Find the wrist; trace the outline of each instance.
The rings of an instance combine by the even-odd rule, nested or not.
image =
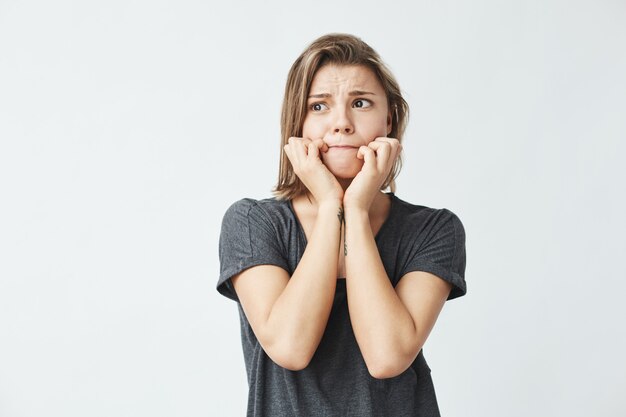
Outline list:
[[[343,203],[344,212],[349,213],[347,212],[359,214],[357,213],[363,213],[367,214],[369,211],[369,205],[360,201],[356,200],[357,201],[344,200]]]
[[[369,210],[363,206],[357,205],[344,205],[344,214],[347,222],[348,219],[353,220],[366,219],[369,223]]]
[[[328,199],[330,200],[317,201],[317,209],[318,213],[329,212],[335,214],[340,211],[343,211],[343,205],[341,200],[337,199]]]

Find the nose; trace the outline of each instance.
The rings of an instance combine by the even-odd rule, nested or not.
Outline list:
[[[333,124],[333,134],[350,134],[354,133],[354,127],[351,119],[348,113],[344,110],[338,110],[336,119]]]

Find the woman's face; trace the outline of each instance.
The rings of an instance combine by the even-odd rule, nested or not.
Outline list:
[[[328,151],[321,154],[322,161],[337,178],[346,179],[354,178],[362,168],[363,161],[357,158],[357,152],[360,146],[366,145],[378,137],[385,137],[391,130],[391,117],[388,107],[386,94],[376,75],[369,68],[362,66],[340,66],[329,64],[319,69],[313,78],[307,104],[308,109],[303,126],[303,137],[313,140],[322,139],[329,147]]]

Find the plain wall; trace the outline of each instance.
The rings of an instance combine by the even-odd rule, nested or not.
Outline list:
[[[231,203],[242,197],[267,198],[278,174],[279,114],[286,74],[292,62],[310,41],[327,32],[356,33],[379,52],[395,73],[412,109],[397,195],[411,203],[452,209],[463,221],[467,235],[467,296],[447,304],[425,348],[443,416],[622,416],[626,407],[625,308],[626,205],[624,156],[626,149],[626,4],[622,1],[505,1],[307,2],[107,1],[0,1],[0,415],[4,417],[244,416],[248,393],[235,303],[215,292],[218,269],[217,247],[222,214]]]

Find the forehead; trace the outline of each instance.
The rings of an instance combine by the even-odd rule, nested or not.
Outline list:
[[[384,90],[377,77],[371,69],[365,66],[357,65],[343,65],[327,64],[320,68],[315,74],[310,87],[310,93],[313,94],[324,92],[334,92],[358,90],[368,91],[381,94],[384,94]]]

